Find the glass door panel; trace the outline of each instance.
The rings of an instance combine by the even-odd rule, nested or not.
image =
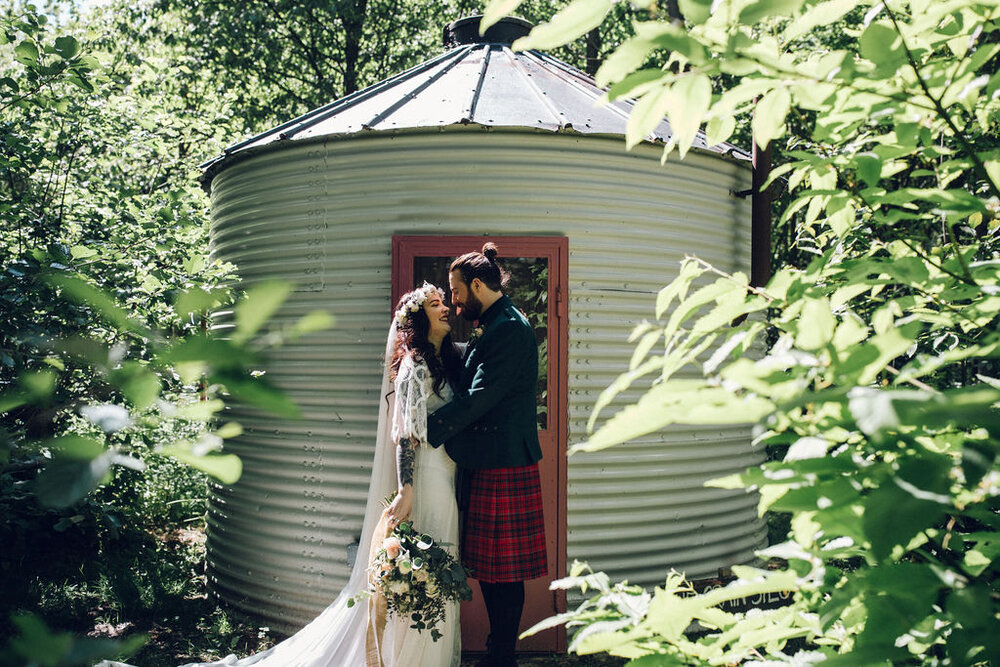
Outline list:
[[[547,257],[525,257],[507,258],[500,258],[500,263],[510,275],[509,281],[504,290],[516,307],[522,311],[534,328],[538,347],[539,367],[537,387],[537,417],[539,430],[547,430],[548,400],[548,290],[549,262]],[[448,291],[448,269],[454,257],[450,256],[421,256],[413,258],[413,285],[418,286],[426,281],[443,288],[450,302]],[[466,342],[474,327],[472,323],[452,313],[450,319],[453,341],[461,343]]]

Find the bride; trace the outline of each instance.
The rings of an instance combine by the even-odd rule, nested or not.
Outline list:
[[[408,519],[419,532],[430,534],[457,559],[458,513],[455,497],[455,465],[442,448],[426,447],[427,415],[452,397],[452,385],[460,373],[461,359],[450,337],[449,310],[441,290],[425,282],[423,286],[404,295],[399,301],[387,341],[382,389],[383,407],[379,415],[374,461],[358,559],[342,592],[320,615],[290,638],[258,654],[239,659],[233,654],[213,663],[191,663],[183,667],[257,666],[262,667],[458,667],[461,658],[458,602],[448,603],[445,620],[438,627],[442,635],[435,643],[428,632],[412,631],[409,618],[375,618],[366,602],[348,605],[350,599],[366,589],[368,580],[366,553],[375,531]],[[383,500],[395,490],[397,496],[383,513]],[[130,667],[122,663],[105,661],[96,667]]]

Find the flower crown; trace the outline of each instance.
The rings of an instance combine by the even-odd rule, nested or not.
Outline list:
[[[425,281],[421,287],[409,293],[403,303],[396,311],[394,317],[398,327],[403,325],[409,317],[411,313],[417,312],[422,306],[431,293],[440,293],[439,288]]]

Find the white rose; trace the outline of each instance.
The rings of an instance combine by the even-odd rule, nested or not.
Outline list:
[[[429,576],[426,569],[423,568],[414,570],[413,574],[413,578],[417,581],[422,582],[428,581]]]
[[[426,594],[429,598],[435,598],[439,595],[439,590],[437,584],[433,581],[428,581],[425,586],[425,590]]]
[[[397,580],[391,582],[388,586],[390,592],[396,595],[400,595],[404,594],[408,592],[410,587],[408,582],[404,580]]]

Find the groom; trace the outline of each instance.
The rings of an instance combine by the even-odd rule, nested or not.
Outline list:
[[[464,319],[479,322],[466,350],[461,378],[454,399],[428,417],[428,441],[435,447],[442,445],[457,464],[467,490],[468,506],[462,531],[462,560],[480,584],[490,623],[486,665],[493,667],[516,667],[515,648],[524,602],[524,581],[546,575],[547,568],[541,488],[537,463],[541,456],[536,423],[537,345],[533,328],[502,291],[506,276],[496,262],[497,247],[487,242],[481,252],[470,252],[452,261],[449,278],[452,305]]]

